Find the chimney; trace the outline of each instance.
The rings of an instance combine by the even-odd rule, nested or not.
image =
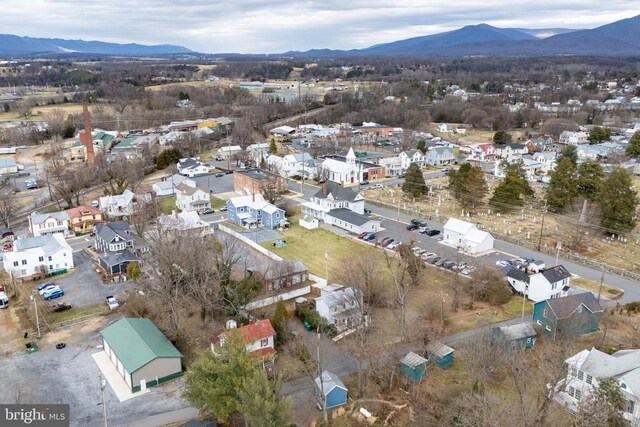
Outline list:
[[[87,164],[91,166],[95,164],[95,159],[93,142],[92,138],[91,125],[90,117],[87,103],[83,103],[83,115],[85,132],[85,136],[86,158]]]

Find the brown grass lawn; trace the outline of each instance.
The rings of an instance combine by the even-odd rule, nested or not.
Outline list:
[[[575,277],[571,279],[571,285],[580,287],[596,293],[600,291],[600,285],[599,281],[592,280],[581,277]],[[604,282],[601,291],[601,295],[607,298],[612,299],[616,299],[622,296],[625,293],[622,289],[609,286],[606,284]]]
[[[171,214],[173,210],[177,210],[175,205],[176,199],[176,195],[172,196],[159,197],[157,198],[158,208],[161,213],[167,214]]]
[[[5,112],[0,112],[0,121],[22,120],[33,121],[42,120],[44,115],[56,109],[61,110],[66,114],[78,114],[82,113],[82,105],[75,103],[68,103],[64,104],[60,104],[31,107],[31,112],[32,114],[30,118],[26,119],[20,116],[19,112],[15,111]],[[107,105],[99,105],[103,108],[111,108]],[[90,106],[90,111],[94,107]]]

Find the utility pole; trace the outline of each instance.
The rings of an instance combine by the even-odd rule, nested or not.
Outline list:
[[[102,409],[103,421],[103,427],[107,427],[107,423],[106,406],[104,393],[106,385],[106,381],[102,376],[101,372],[99,371],[100,390],[101,392]]]
[[[537,246],[537,251],[539,251],[541,250],[541,246],[543,234],[545,217],[545,213],[543,213],[542,218],[540,233]],[[557,262],[556,263],[557,265]]]
[[[521,319],[524,324],[525,306],[526,300],[526,296],[528,289],[528,284],[525,284],[525,287],[523,291],[522,311],[522,314]]]
[[[605,267],[606,265],[603,261],[602,266],[602,270],[599,288],[598,293],[598,295],[597,299],[599,303],[600,302],[601,296],[601,292],[603,287],[603,283],[605,274]]]
[[[32,294],[30,298],[34,302],[34,306],[35,312],[37,331],[37,336],[39,340],[41,337],[41,333],[38,313],[37,300],[32,292]]]
[[[559,261],[559,254],[561,247],[560,241],[559,243],[558,241],[557,248],[555,261],[555,265],[557,266]]]
[[[323,417],[326,424],[328,421],[328,415],[326,405],[326,397],[324,391],[324,382],[320,352],[320,333],[318,327],[317,334],[318,341],[317,350],[318,374],[320,381],[322,401]]]

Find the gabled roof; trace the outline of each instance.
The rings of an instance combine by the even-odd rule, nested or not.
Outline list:
[[[68,215],[64,210],[59,212],[45,213],[32,212],[30,216],[32,224],[40,224],[44,222],[49,218],[53,218],[57,220],[63,221],[68,220]]]
[[[73,208],[69,209],[65,212],[69,218],[79,218],[83,216],[90,215],[100,215],[101,211],[97,208],[90,206],[83,205]]]
[[[329,394],[335,387],[340,388],[346,391],[347,389],[339,378],[339,377],[332,373],[327,371],[322,371],[322,377],[318,376],[314,380],[318,390],[323,390],[325,396]]]
[[[522,323],[508,326],[502,326],[494,328],[500,330],[505,337],[510,340],[516,340],[524,338],[532,337],[537,335],[533,326],[529,323]]]
[[[583,292],[583,293],[556,298],[546,300],[546,302],[556,316],[556,319],[564,319],[570,317],[580,306],[584,305],[587,309],[593,313],[603,312],[603,308],[595,297],[591,292]],[[545,301],[542,301],[537,303],[538,304]]]
[[[128,373],[132,374],[141,368],[157,358],[183,358],[182,354],[178,351],[150,320],[139,318],[124,318],[103,329],[100,333],[121,362]]]
[[[542,273],[545,278],[551,283],[556,283],[563,280],[571,277],[571,273],[562,265],[558,265],[547,269]]]
[[[451,230],[458,233],[466,235],[469,231],[475,227],[475,225],[471,223],[454,218],[450,218],[444,226],[444,230]]]
[[[322,296],[315,298],[316,304],[319,300],[323,302],[330,308],[336,305],[343,304],[346,302],[356,301],[359,293],[360,298],[362,297],[361,293],[357,290],[348,286],[347,288],[342,288],[328,292],[324,293]]]
[[[254,343],[255,341],[271,337],[276,335],[275,331],[272,326],[269,319],[263,319],[263,320],[245,325],[237,329],[237,330],[246,345]],[[221,339],[226,333],[222,333],[211,338],[211,342],[215,344],[219,343]]]
[[[529,274],[523,270],[520,269],[516,267],[511,267],[511,269],[506,273],[507,277],[514,279],[521,282],[529,283]]]
[[[446,356],[451,353],[452,353],[456,350],[438,341],[431,341],[426,347],[427,352],[441,358]]]
[[[361,226],[371,221],[376,221],[371,218],[357,213],[350,210],[346,208],[331,209],[326,215],[339,219],[346,222],[357,226]]]
[[[121,252],[107,252],[99,254],[98,253],[98,257],[107,265],[111,267],[127,262],[135,262],[140,261],[138,257],[127,249]]]
[[[401,359],[400,363],[411,368],[414,368],[423,365],[427,362],[427,361],[428,360],[412,351],[405,356]]]
[[[102,224],[96,224],[95,228],[95,232],[96,236],[105,241],[109,244],[117,236],[126,241],[130,241],[134,239],[132,235],[128,233],[130,228],[128,223],[124,221],[115,221]]]
[[[346,188],[339,184],[331,181],[326,181],[328,182],[323,183],[321,189],[316,192],[314,196],[316,198],[322,199],[327,198],[330,194],[334,200],[343,200],[353,202],[357,197],[359,193],[355,191],[350,187],[346,187]]]
[[[68,247],[63,237],[60,233],[19,239],[14,241],[14,251],[22,251],[36,248],[40,248],[45,253],[54,253],[66,246]]]
[[[205,192],[205,191],[198,187],[194,181],[188,179],[181,182],[177,185],[175,187],[176,191],[183,193],[190,196],[193,195],[198,192]]]

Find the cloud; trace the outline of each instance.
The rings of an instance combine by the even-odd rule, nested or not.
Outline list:
[[[182,0],[3,0],[0,27],[4,33],[36,37],[74,38],[125,43],[134,42],[148,44],[179,44],[201,52],[271,53],[316,48],[350,49],[456,29],[466,25],[484,23],[502,27],[545,28],[565,27],[572,28],[591,28],[638,14],[635,3],[624,0],[536,0],[512,0],[508,2],[490,2],[474,0],[459,0],[455,2],[437,2],[433,0],[305,0],[238,0],[232,1]]]

